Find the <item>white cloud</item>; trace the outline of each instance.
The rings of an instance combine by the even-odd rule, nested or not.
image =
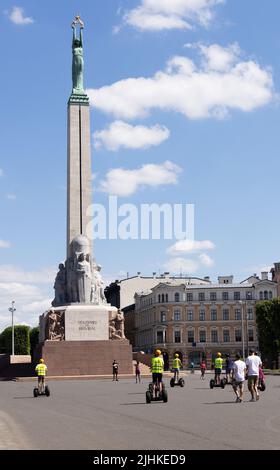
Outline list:
[[[112,151],[117,151],[121,148],[132,149],[146,149],[150,147],[159,145],[164,141],[168,139],[170,135],[170,131],[165,126],[157,125],[151,127],[147,127],[142,125],[133,126],[122,121],[114,121],[108,128],[101,131],[96,131],[94,134],[95,147],[99,148],[103,146]]]
[[[197,271],[199,267],[199,262],[195,260],[177,257],[170,260],[166,263],[164,265],[165,269],[170,272],[178,274],[179,273],[194,274],[192,273],[198,272]]]
[[[24,11],[23,8],[15,6],[15,8],[14,6],[11,13],[9,16],[10,20],[15,24],[20,25],[26,25],[34,23],[34,19],[31,17],[27,17],[24,15]]]
[[[55,280],[56,270],[51,268],[43,268],[37,271],[27,271],[22,268],[11,265],[0,265],[0,331],[11,323],[11,314],[8,309],[9,309],[13,300],[16,302],[15,322],[18,324],[26,324],[34,326],[38,325],[39,317],[45,310],[51,306],[54,280]]]
[[[193,29],[194,25],[197,24],[207,27],[214,17],[214,7],[225,2],[222,0],[141,0],[139,6],[125,13],[124,18],[124,23],[143,31],[155,31],[177,29]]]
[[[198,241],[186,239],[187,240],[182,240],[178,241],[173,245],[166,250],[168,254],[177,256],[181,254],[185,254],[187,253],[189,254],[198,252],[204,250],[211,250],[215,249],[215,247],[214,243],[208,240],[202,241]]]
[[[11,265],[0,265],[0,282],[9,283],[14,283],[12,282],[21,283],[29,283],[44,284],[48,284],[54,281],[56,274],[57,270],[52,268],[44,268],[38,271],[27,271],[20,267],[15,266]]]
[[[198,256],[200,257],[198,257],[201,264],[206,267],[210,267],[214,265],[214,260],[208,255],[203,253]]]
[[[200,46],[200,51],[203,55],[202,63],[198,65],[192,60],[184,56],[175,56],[169,60],[164,71],[158,71],[153,77],[147,78],[142,77],[125,79],[99,89],[89,89],[88,93],[92,106],[119,119],[136,119],[146,117],[155,109],[180,113],[190,119],[215,118],[223,118],[232,110],[247,112],[252,111],[271,102],[275,96],[273,78],[269,70],[260,66],[256,61],[250,60],[245,61],[240,57],[238,45],[235,44],[226,48],[217,45],[207,46]]]
[[[6,241],[0,239],[0,248],[10,248],[11,245],[10,242]]]
[[[10,282],[0,282],[0,331],[11,324],[11,314],[9,310],[12,300],[16,301],[15,306],[16,310],[14,320],[15,324],[27,324],[35,327],[39,321],[39,317],[45,310],[51,306],[52,299],[48,297],[48,293],[41,289],[37,286],[26,283]]]
[[[157,187],[163,185],[178,184],[178,175],[181,171],[180,167],[169,161],[167,161],[162,164],[147,164],[138,169],[130,170],[119,168],[109,170],[106,176],[106,179],[101,182],[99,190],[115,195],[124,197],[132,195],[139,189],[143,187]]]

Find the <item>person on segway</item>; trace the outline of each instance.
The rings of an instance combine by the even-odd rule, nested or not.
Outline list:
[[[154,356],[151,361],[152,380],[153,384],[153,389],[154,395],[156,394],[156,390],[157,384],[159,387],[159,392],[161,395],[162,391],[162,379],[164,368],[164,361],[162,357],[161,356],[161,352],[160,350],[156,350]]]
[[[38,365],[36,366],[35,371],[37,373],[38,379],[38,389],[40,394],[42,394],[44,392],[45,384],[45,378],[47,370],[47,367],[45,363],[43,358],[41,358]]]
[[[215,370],[215,381],[216,385],[220,385],[221,383],[221,377],[223,362],[222,356],[220,352],[218,352],[217,354],[217,358],[216,356],[214,364]]]
[[[180,354],[176,353],[173,360],[172,366],[174,374],[174,378],[175,382],[178,382],[179,380],[179,374],[180,370],[182,367],[182,363],[179,357],[179,355]]]

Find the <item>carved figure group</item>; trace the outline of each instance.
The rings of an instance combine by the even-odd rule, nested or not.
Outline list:
[[[111,312],[109,318],[109,339],[113,340],[117,339],[115,340],[125,339],[124,324],[124,317],[123,313],[120,309],[116,312]]]
[[[67,260],[65,264],[59,264],[59,271],[56,277],[54,286],[55,292],[55,298],[52,304],[54,306],[60,306],[73,303],[80,303],[87,304],[92,303],[96,305],[107,304],[104,292],[104,285],[101,274],[101,266],[92,261],[90,253],[90,244],[88,238],[81,235],[72,240],[72,251],[71,255]]]

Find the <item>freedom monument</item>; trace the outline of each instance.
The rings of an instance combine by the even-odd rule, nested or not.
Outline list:
[[[87,214],[92,202],[92,183],[89,99],[84,89],[83,23],[80,17],[76,16],[72,24],[73,33],[72,48],[72,92],[68,102],[68,122],[67,126],[68,142],[67,201],[67,257],[65,263],[61,263],[54,283],[55,295],[51,308],[40,317],[40,328],[39,345],[36,355],[43,357],[48,366],[48,375],[80,375],[111,374],[113,360],[116,359],[120,366],[119,373],[132,373],[132,349],[124,334],[124,317],[121,311],[107,303],[104,293],[104,286],[101,274],[101,266],[97,264],[93,253],[92,238],[88,231],[90,220]]]

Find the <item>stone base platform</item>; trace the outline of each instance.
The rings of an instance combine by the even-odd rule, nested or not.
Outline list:
[[[55,376],[109,375],[112,375],[112,364],[115,359],[119,365],[119,374],[133,374],[132,359],[132,348],[128,340],[108,340],[106,341],[46,341],[38,346],[35,355],[37,362],[42,356],[48,368],[48,376]]]

